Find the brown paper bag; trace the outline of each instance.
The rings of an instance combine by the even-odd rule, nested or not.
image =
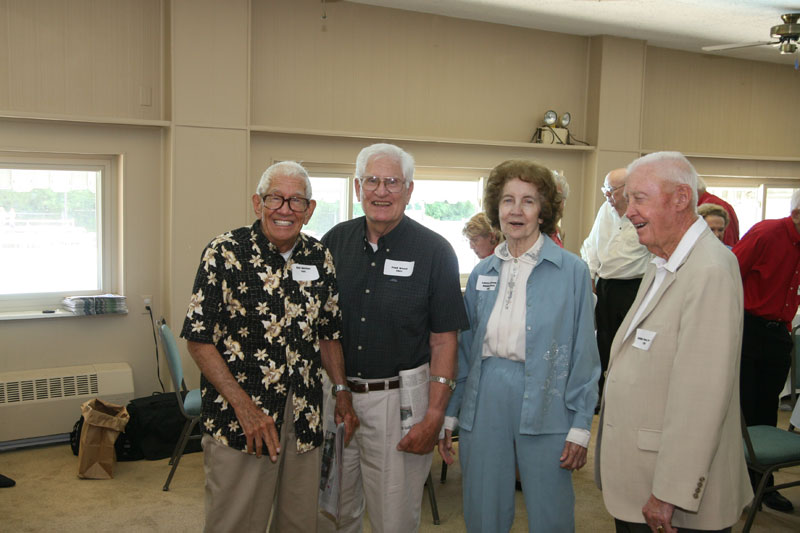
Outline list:
[[[125,407],[105,402],[96,398],[84,402],[81,407],[84,420],[80,440],[78,477],[86,479],[108,479],[113,478],[113,469],[116,459],[114,445],[119,433],[123,431],[129,419],[129,415]]]

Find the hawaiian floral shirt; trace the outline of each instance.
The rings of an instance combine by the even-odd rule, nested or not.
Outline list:
[[[312,450],[322,442],[322,371],[319,339],[340,339],[341,319],[333,259],[326,247],[314,238],[300,234],[290,258],[287,262],[263,234],[257,220],[251,227],[243,227],[214,238],[203,252],[181,336],[190,341],[213,344],[225,360],[232,374],[257,405],[274,420],[279,433],[289,389],[293,391],[293,409],[298,452]],[[222,443],[242,451],[246,450],[246,439],[233,410],[225,399],[206,378],[201,376],[203,429]]]

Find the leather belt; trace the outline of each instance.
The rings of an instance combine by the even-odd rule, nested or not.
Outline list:
[[[375,391],[390,390],[399,388],[399,378],[391,378],[383,381],[365,382],[358,382],[347,380],[347,385],[353,393],[365,393]]]

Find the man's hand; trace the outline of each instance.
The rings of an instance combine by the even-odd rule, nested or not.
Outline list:
[[[345,391],[341,391],[336,394],[335,401],[336,402],[334,415],[336,424],[343,422],[345,423],[345,437],[344,444],[348,444],[360,422],[356,414],[352,405],[352,393]]]
[[[443,415],[438,418],[438,423],[436,418],[431,415],[430,410],[423,420],[411,427],[407,435],[401,439],[397,446],[397,450],[399,451],[423,455],[431,452],[436,446],[440,429],[443,423]]]
[[[560,467],[571,471],[578,470],[584,466],[586,462],[587,452],[586,448],[578,444],[566,440],[564,448],[560,457]]]
[[[447,465],[451,465],[454,461],[455,451],[453,447],[452,434],[452,430],[445,430],[445,438],[439,440],[438,446],[439,452],[443,460]]]
[[[678,529],[671,527],[671,520],[675,506],[667,502],[662,501],[651,494],[646,504],[641,510],[647,524],[653,533],[677,533]],[[661,526],[662,530],[657,529]]]
[[[277,456],[280,452],[280,442],[273,418],[265,414],[249,397],[247,401],[238,406],[234,406],[234,410],[246,438],[248,453],[255,453],[257,457],[261,457],[263,448],[263,443],[266,443],[270,458],[273,463],[277,461]]]

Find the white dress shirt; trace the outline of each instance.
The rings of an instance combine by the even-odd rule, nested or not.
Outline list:
[[[656,272],[653,281],[641,303],[637,309],[623,339],[624,340],[628,338],[632,332],[636,323],[662,284],[666,276],[667,272],[675,272],[692,249],[696,243],[700,235],[708,227],[704,219],[698,216],[695,221],[684,234],[675,250],[670,256],[668,260],[656,256],[651,261],[656,267]]]
[[[605,279],[632,279],[642,277],[651,258],[650,252],[639,242],[635,227],[626,216],[620,217],[617,212],[607,201],[600,208],[591,231],[581,247],[580,253],[582,258],[588,265],[592,279],[599,277]]]

